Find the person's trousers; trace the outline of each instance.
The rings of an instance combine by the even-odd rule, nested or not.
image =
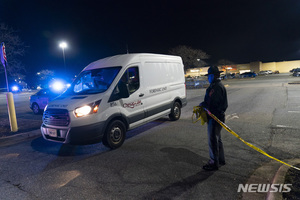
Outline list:
[[[225,161],[223,145],[221,137],[221,132],[222,126],[219,124],[213,119],[209,119],[208,124],[208,129],[207,134],[208,132],[208,140],[209,150],[210,162],[213,162],[217,166],[219,166],[219,163],[225,163]]]

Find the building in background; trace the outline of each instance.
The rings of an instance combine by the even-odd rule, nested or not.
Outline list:
[[[271,62],[263,63],[260,61],[252,62],[244,64],[238,64],[222,66],[218,66],[220,70],[224,71],[224,75],[226,73],[232,73],[241,74],[245,72],[253,72],[257,73],[261,71],[270,70],[274,72],[279,70],[279,73],[289,73],[289,71],[295,68],[300,68],[300,60],[294,60],[296,61],[291,61]],[[186,77],[198,77],[203,76],[207,73],[208,67],[203,67],[205,68],[195,68],[187,69],[186,73]]]

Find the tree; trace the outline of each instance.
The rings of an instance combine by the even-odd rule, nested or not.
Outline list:
[[[203,60],[211,58],[210,57],[210,55],[209,55],[205,52],[199,49],[194,49],[190,47],[184,45],[180,45],[170,50],[169,53],[172,55],[177,55],[181,57],[183,61],[183,63],[186,69],[191,68],[198,67],[202,67],[206,65],[207,63]]]
[[[227,65],[234,65],[235,63],[229,60],[225,59],[222,59],[218,61],[218,65],[226,66]]]
[[[24,75],[26,71],[25,68],[20,60],[20,59],[25,53],[25,49],[24,44],[21,40],[20,38],[13,29],[2,23],[0,25],[0,43],[4,42],[5,44],[7,59],[8,64],[7,67],[7,72],[9,76],[13,79],[17,79]],[[4,72],[4,68],[0,66],[0,74]]]
[[[39,78],[39,80],[44,81],[42,80],[47,80],[53,78],[55,74],[54,71],[46,69],[47,70],[42,70],[39,72],[37,72],[37,74]]]
[[[36,74],[37,76],[37,85],[41,85],[43,89],[44,88],[47,88],[50,81],[51,80],[55,77],[55,72],[51,70],[45,69],[47,70],[42,70]]]

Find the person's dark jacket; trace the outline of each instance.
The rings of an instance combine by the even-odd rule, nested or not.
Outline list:
[[[225,120],[225,112],[228,106],[227,95],[226,89],[219,79],[215,80],[214,80],[207,89],[206,92],[204,100],[205,101],[200,104],[209,110],[209,111],[222,121],[224,122]],[[211,119],[210,115],[209,117],[208,115],[208,119]]]

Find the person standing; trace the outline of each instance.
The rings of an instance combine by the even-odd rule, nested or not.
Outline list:
[[[225,123],[225,112],[228,106],[227,96],[227,92],[225,87],[221,82],[220,77],[220,73],[223,71],[219,71],[218,67],[212,65],[208,70],[208,74],[207,74],[210,85],[206,90],[204,101],[199,105],[207,109],[220,120]],[[224,150],[222,141],[221,136],[221,132],[222,126],[216,121],[207,114],[207,120],[208,125],[207,129],[208,137],[209,153],[210,159],[207,164],[203,166],[203,169],[209,171],[218,170],[219,165],[225,165],[225,161]]]

